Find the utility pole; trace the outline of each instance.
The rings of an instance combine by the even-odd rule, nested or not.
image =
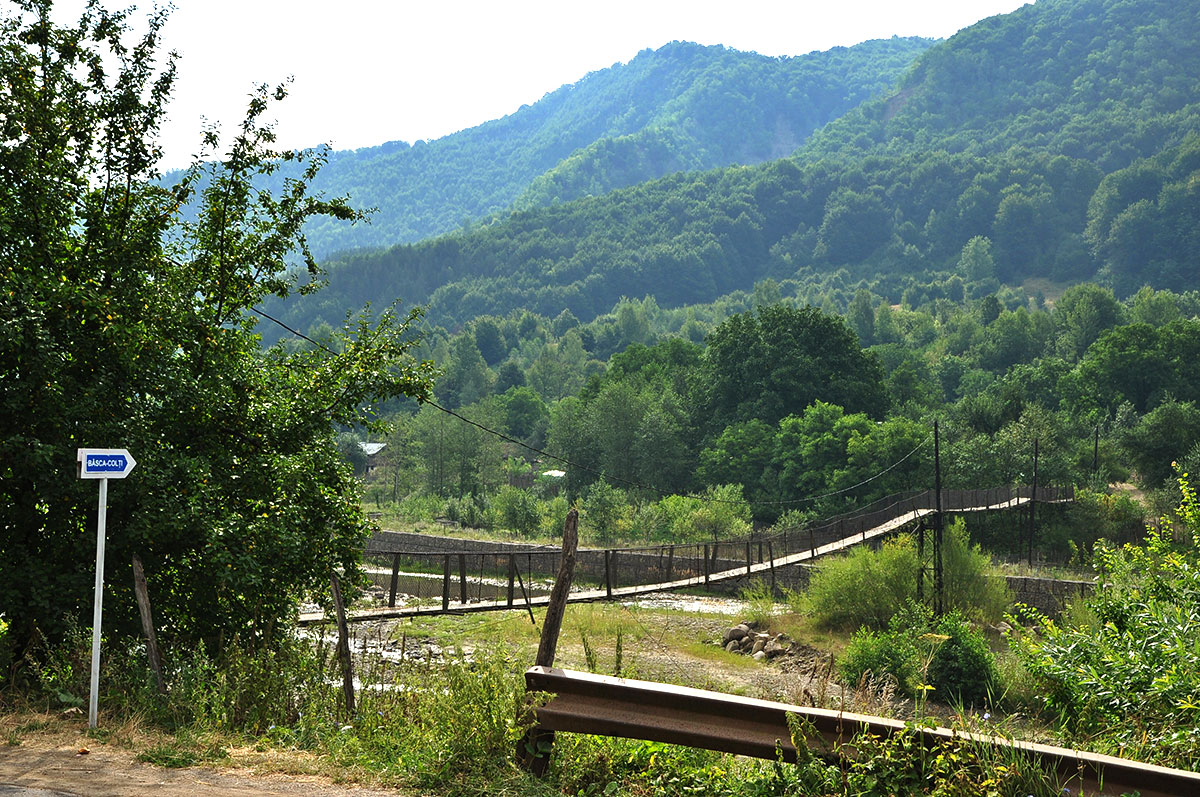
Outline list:
[[[935,453],[935,511],[933,527],[934,535],[935,612],[939,617],[944,611],[943,546],[942,488],[940,461],[940,438],[939,423],[935,420],[934,431]]]
[[[1027,556],[1028,564],[1032,569],[1033,561],[1033,549],[1036,523],[1035,513],[1038,479],[1039,441],[1035,437],[1034,446],[1033,473],[1033,479],[1030,500],[1029,520],[1028,543],[1028,551]]]

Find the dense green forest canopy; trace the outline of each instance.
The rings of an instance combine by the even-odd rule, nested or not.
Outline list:
[[[328,165],[315,179],[316,188],[332,195],[350,194],[363,207],[375,208],[370,224],[350,227],[313,220],[305,229],[311,248],[320,254],[366,246],[389,246],[447,232],[513,206],[525,208],[604,193],[678,171],[757,163],[791,154],[816,129],[869,98],[888,90],[932,40],[913,38],[893,38],[794,57],[777,58],[678,41],[588,75],[503,118],[432,141],[392,142],[376,147],[331,153]]]
[[[959,279],[974,296],[1038,276],[1066,282],[1097,278],[1127,296],[1145,282],[1182,291],[1197,267],[1195,180],[1200,85],[1195,80],[1200,24],[1187,6],[1153,0],[1049,0],[980,23],[925,51],[891,99],[874,101],[829,124],[792,158],[758,165],[685,173],[561,205],[525,210],[427,242],[349,255],[331,266],[331,289],[318,300],[279,309],[297,326],[336,320],[350,307],[396,298],[429,305],[430,319],[450,325],[523,307],[548,316],[565,309],[588,321],[625,296],[653,295],[663,307],[706,302],[766,278],[821,280],[843,268],[853,277],[913,276],[926,283]]]

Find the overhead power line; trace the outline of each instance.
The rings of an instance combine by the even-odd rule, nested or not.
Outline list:
[[[418,401],[500,439],[518,446],[539,456],[561,463],[565,466],[595,475],[603,479],[664,497],[673,494],[656,487],[604,472],[547,452],[440,405],[431,398],[421,397]],[[794,499],[742,501],[695,494],[691,497],[702,502],[722,504],[745,504],[753,506],[792,506],[816,501],[844,494],[875,481],[902,464],[927,445],[932,437],[931,433],[925,439],[894,463],[863,480],[845,488]],[[250,307],[253,312],[276,324],[293,335],[334,356],[339,356],[326,345],[315,340],[256,307]]]

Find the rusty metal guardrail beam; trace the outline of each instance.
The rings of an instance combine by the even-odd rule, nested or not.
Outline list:
[[[905,722],[880,717],[791,705],[659,683],[624,679],[545,667],[532,667],[525,672],[528,691],[553,693],[553,697],[535,712],[540,731],[559,731],[614,736],[678,744],[773,760],[779,754],[794,762],[797,750],[791,742],[787,714],[798,714],[820,737],[808,741],[823,745],[822,753],[836,750],[864,731],[886,738],[905,729]],[[919,728],[930,745],[947,738],[967,739],[978,744],[1024,751],[1058,773],[1075,794],[1116,795],[1137,790],[1144,797],[1170,797],[1180,795],[1200,795],[1200,773],[1172,769],[1099,754],[943,728]]]

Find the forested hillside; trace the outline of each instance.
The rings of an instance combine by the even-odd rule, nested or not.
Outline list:
[[[333,153],[315,186],[333,195],[351,194],[361,206],[378,208],[370,224],[353,228],[315,221],[306,233],[317,254],[363,246],[388,246],[446,232],[517,203],[527,207],[602,193],[680,170],[755,163],[788,155],[819,127],[867,99],[888,90],[932,40],[894,38],[790,58],[776,58],[681,42],[642,52],[628,63],[595,72],[505,117],[430,142],[393,142],[377,147]]]
[[[747,167],[682,174],[574,202],[513,213],[499,223],[381,252],[354,254],[333,265],[330,288],[317,300],[283,310],[301,328],[321,319],[333,321],[366,301],[428,303],[432,320],[449,324],[524,307],[550,316],[565,308],[587,321],[624,296],[654,295],[664,307],[707,301],[767,277],[821,281],[844,268],[851,279],[892,275],[892,285],[959,278],[978,295],[1035,276],[1067,281],[1097,277],[1126,295],[1147,280],[1175,289],[1186,288],[1197,263],[1195,182],[1200,62],[1200,18],[1186,5],[1150,0],[1050,0],[981,22],[925,52],[898,92],[829,125],[793,158]]]

